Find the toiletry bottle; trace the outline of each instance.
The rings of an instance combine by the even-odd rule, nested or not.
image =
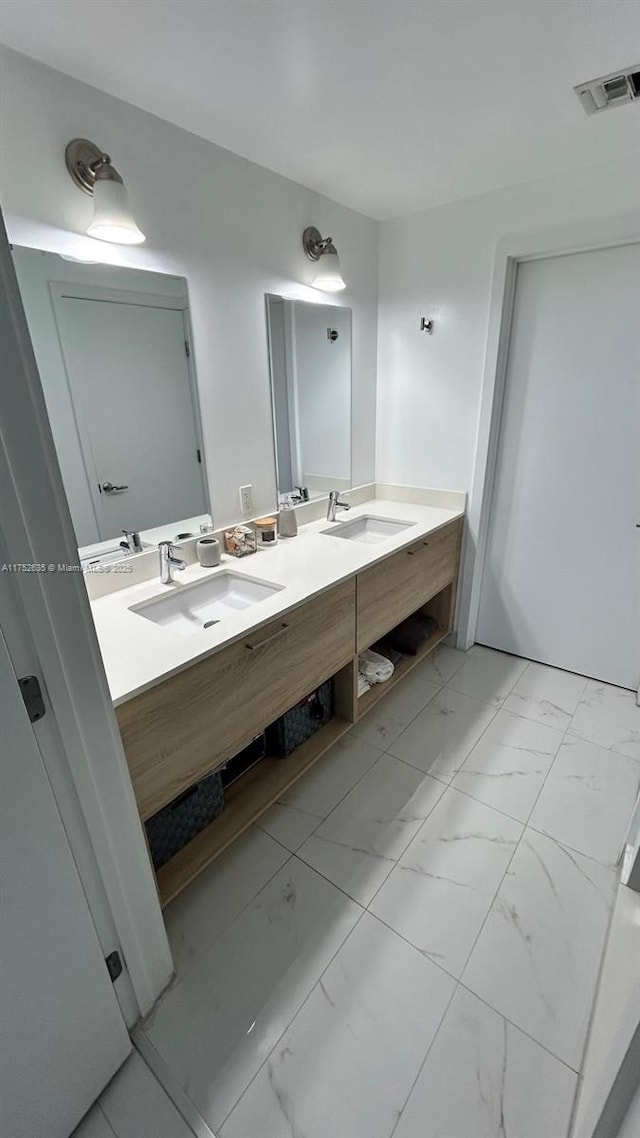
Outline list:
[[[298,528],[296,514],[289,501],[282,502],[279,517],[279,530],[280,536],[284,538],[296,536],[298,532]]]

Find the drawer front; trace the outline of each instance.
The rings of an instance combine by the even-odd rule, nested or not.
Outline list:
[[[141,816],[147,818],[213,768],[233,754],[311,690],[345,665],[353,656],[355,644],[355,582],[351,580],[309,602],[117,708],[116,711]]]
[[[456,521],[434,534],[419,541],[359,575],[357,587],[357,647],[359,651],[369,646],[429,600],[456,577],[461,530],[461,521]]]

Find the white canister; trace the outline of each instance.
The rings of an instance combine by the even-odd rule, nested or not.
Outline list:
[[[221,560],[221,550],[219,541],[214,537],[202,537],[197,541],[196,548],[197,559],[202,567],[214,567],[220,564]]]

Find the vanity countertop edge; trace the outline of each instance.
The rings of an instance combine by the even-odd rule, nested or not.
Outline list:
[[[275,547],[241,559],[224,556],[220,566],[210,570],[195,564],[178,574],[174,585],[162,586],[157,577],[104,596],[90,603],[113,704],[118,706],[295,609],[301,605],[464,516],[466,510],[374,498],[340,514],[333,525],[324,519],[303,525],[294,539],[281,538]],[[186,636],[156,624],[129,610],[132,606],[210,577],[226,570],[282,586],[278,592],[253,606],[228,617],[214,627]],[[321,532],[365,514],[411,523],[407,529],[374,544],[334,538]]]

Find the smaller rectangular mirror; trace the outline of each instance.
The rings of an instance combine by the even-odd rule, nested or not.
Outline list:
[[[277,483],[280,498],[293,494],[304,498],[303,488],[310,498],[325,496],[332,489],[343,490],[351,488],[351,309],[292,300],[268,293],[266,299],[269,356]]]

